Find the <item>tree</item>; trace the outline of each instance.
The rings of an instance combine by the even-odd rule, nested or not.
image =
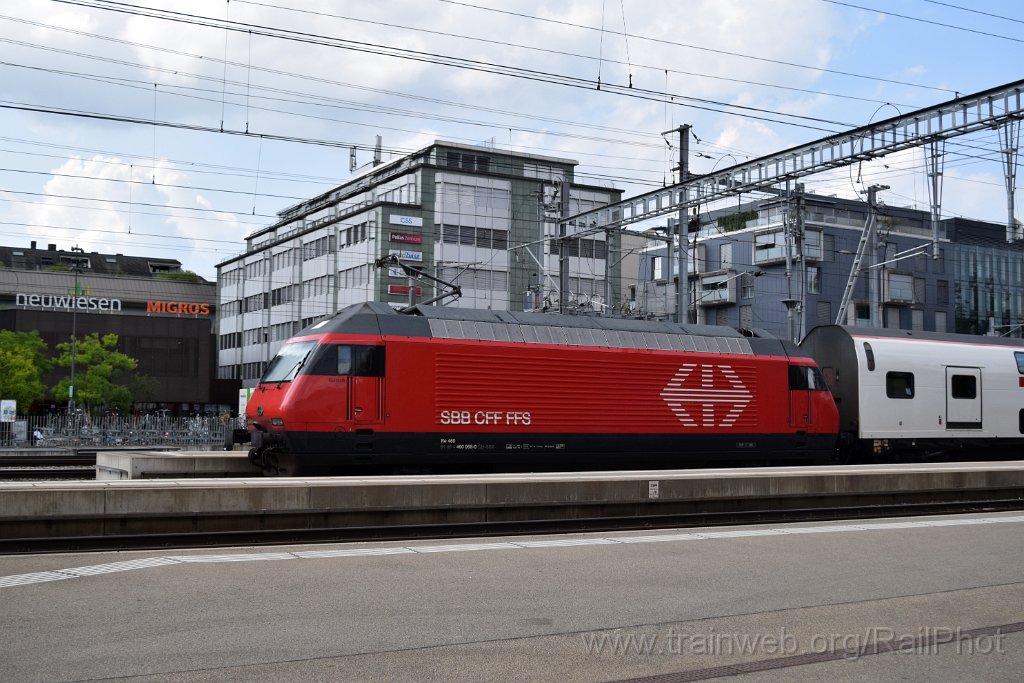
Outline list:
[[[160,273],[156,276],[159,279],[186,282],[205,282],[205,279],[193,271],[185,270],[180,271],[176,271]]]
[[[77,341],[75,348],[75,394],[76,402],[87,407],[107,406],[121,410],[129,410],[133,399],[131,390],[123,382],[123,376],[137,368],[137,361],[117,350],[118,336],[114,334],[101,335],[94,333]],[[71,341],[56,345],[61,354],[54,361],[59,367],[71,368]],[[65,377],[53,387],[54,396],[67,396],[71,377]]]
[[[46,344],[37,332],[15,332],[3,329],[0,333],[0,398],[16,400],[21,411],[25,412],[33,402],[42,400],[46,394],[46,388],[42,379],[50,367]]]

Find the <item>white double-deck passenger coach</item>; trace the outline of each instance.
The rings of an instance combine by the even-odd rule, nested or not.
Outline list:
[[[1024,340],[845,326],[825,326],[812,329],[800,346],[815,358],[834,396],[839,413],[841,449],[846,455],[910,453],[976,456],[1012,455],[1024,453]]]

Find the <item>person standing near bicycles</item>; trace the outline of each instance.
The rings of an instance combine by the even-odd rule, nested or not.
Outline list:
[[[219,418],[224,437],[223,448],[227,451],[233,450],[234,445],[233,430],[233,423],[230,411],[225,410],[220,414]]]

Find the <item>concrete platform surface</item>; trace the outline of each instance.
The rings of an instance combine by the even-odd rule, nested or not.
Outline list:
[[[1024,514],[983,514],[890,519],[456,540],[0,557],[0,629],[5,633],[0,680],[55,681],[109,679],[175,682],[254,680],[295,681],[477,681],[544,682],[731,680],[784,681],[1018,681],[1024,666]]]
[[[248,461],[246,451],[97,451],[96,470],[96,481],[116,480],[227,477],[261,477],[261,470]]]
[[[998,462],[754,468],[566,473],[294,478],[205,478],[107,480],[93,481],[0,482],[0,519],[76,516],[176,513],[324,510],[402,510],[432,506],[450,509],[509,509],[513,506],[635,504],[805,496],[833,497],[847,495],[1024,488],[1024,461]],[[153,462],[170,462],[196,473],[223,459],[233,461],[244,457],[238,454],[211,452],[170,456],[166,453],[152,454]]]

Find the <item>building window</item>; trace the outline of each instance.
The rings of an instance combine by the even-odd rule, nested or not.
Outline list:
[[[820,268],[809,266],[806,270],[806,279],[807,293],[812,294],[821,294],[820,272]]]
[[[180,271],[180,265],[176,263],[158,262],[148,262],[150,273],[154,274],[176,272]]]
[[[741,297],[744,299],[753,299],[755,295],[755,277],[753,273],[743,273],[740,280],[741,282]]]
[[[700,283],[701,288],[698,303],[705,306],[712,305],[735,303],[735,297],[733,285],[734,280],[734,276],[727,273],[720,275],[703,277]]]
[[[663,267],[664,257],[660,256],[651,257],[650,267],[651,271],[651,280],[659,280],[664,279]]]
[[[781,229],[775,229],[754,234],[754,264],[760,264],[783,260],[786,256],[786,233]],[[804,233],[802,248],[804,260],[813,261],[822,261],[822,253],[823,233],[819,230],[806,229]],[[790,247],[791,258],[800,258],[795,244]]]
[[[821,230],[804,229],[803,253],[805,260],[814,260],[818,261],[822,260],[822,252],[823,234]]]
[[[781,230],[778,230],[754,235],[754,264],[760,264],[772,261],[780,260],[785,258],[785,235]]]
[[[566,242],[566,254],[571,257],[580,257],[602,259],[607,259],[607,244],[602,240],[594,240],[581,238],[572,240]],[[550,253],[557,256],[560,252],[560,244],[558,240],[550,240]],[[651,257],[654,258],[664,258],[662,257]]]
[[[904,274],[886,271],[884,275],[883,281],[885,289],[885,301],[891,303],[914,303],[914,277],[910,274]]]

